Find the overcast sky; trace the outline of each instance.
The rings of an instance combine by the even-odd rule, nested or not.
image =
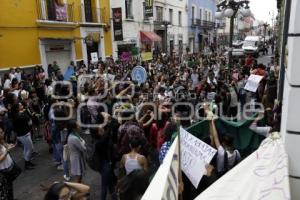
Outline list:
[[[274,11],[274,15],[276,18],[277,11],[276,0],[249,0],[250,2],[250,4],[249,5],[252,12],[257,20],[267,21],[268,23],[272,24],[272,13],[270,16],[269,12],[272,11],[270,12]]]

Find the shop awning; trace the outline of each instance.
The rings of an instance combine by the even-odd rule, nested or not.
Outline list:
[[[162,41],[161,37],[156,34],[157,33],[145,31],[140,31],[141,41],[142,42],[158,42]]]

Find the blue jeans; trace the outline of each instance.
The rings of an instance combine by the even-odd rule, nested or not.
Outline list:
[[[54,144],[55,148],[57,152],[56,152],[58,157],[59,157],[60,162],[63,164],[64,172],[64,174],[68,177],[69,177],[69,173],[68,162],[66,161],[64,161],[63,156],[63,145],[60,143],[56,144]]]
[[[31,133],[30,132],[25,135],[20,137],[17,137],[17,138],[23,145],[23,153],[25,161],[30,161],[31,159],[31,155],[33,151],[33,145],[31,137]]]
[[[52,145],[53,149],[53,157],[55,161],[60,163],[61,162],[62,162],[59,152],[59,150],[57,148],[56,144],[53,143]]]

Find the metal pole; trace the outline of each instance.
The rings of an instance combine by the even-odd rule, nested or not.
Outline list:
[[[164,24],[165,28],[165,50],[164,50],[167,55],[168,52],[168,43],[167,45],[168,41],[167,38],[168,24],[166,23]]]
[[[266,37],[266,30],[268,25],[266,24],[262,25],[264,26],[264,43],[265,45]]]
[[[235,13],[230,19],[230,31],[229,46],[228,56],[229,62],[229,68],[230,68],[234,67],[231,65],[233,64],[232,59],[232,51],[233,43],[234,27],[234,23]]]
[[[291,4],[291,0],[286,0],[284,19],[283,31],[281,47],[281,51],[280,70],[279,85],[278,96],[278,100],[281,104],[283,97],[284,84],[285,74],[285,62],[286,46],[288,37],[289,25],[290,16]]]
[[[179,165],[178,168],[179,182],[180,184],[183,183],[182,175],[181,164],[181,140],[180,136],[181,138],[180,129],[180,125],[178,122],[177,126],[178,136],[178,153],[179,151],[178,159],[179,163],[178,161]],[[183,200],[183,196],[181,192],[179,195],[179,200]]]

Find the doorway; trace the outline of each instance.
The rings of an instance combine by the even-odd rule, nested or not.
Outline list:
[[[88,62],[90,65],[91,57],[91,53],[96,52],[97,52],[98,56],[99,55],[98,51],[99,43],[95,42],[91,43],[89,46],[87,43],[87,52]]]

